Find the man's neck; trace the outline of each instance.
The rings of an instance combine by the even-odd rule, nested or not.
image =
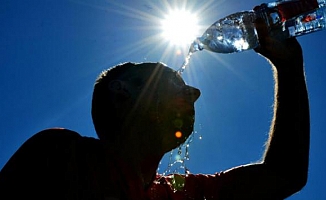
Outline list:
[[[130,170],[133,174],[141,179],[143,183],[143,187],[145,188],[150,185],[155,177],[158,166],[160,161],[165,153],[160,154],[150,150],[146,149],[141,145],[135,145],[134,143],[128,144],[128,142],[120,143],[118,142],[113,145],[107,145],[109,152],[115,152],[117,158],[127,165]]]

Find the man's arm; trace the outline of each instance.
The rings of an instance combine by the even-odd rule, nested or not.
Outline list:
[[[266,151],[264,157],[264,164],[280,172],[283,176],[292,181],[293,186],[299,190],[306,184],[308,171],[310,135],[310,127],[309,106],[304,69],[302,50],[300,45],[295,38],[288,39],[284,41],[281,41],[267,36],[265,27],[260,25],[261,41],[262,44],[260,49],[256,49],[256,51],[266,57],[271,62],[274,71],[275,91],[274,114]]]
[[[283,199],[302,189],[306,183],[307,179],[309,154],[309,138],[310,132],[309,111],[308,98],[304,73],[302,51],[298,42],[293,38],[282,41],[269,37],[265,35],[261,35],[261,47],[256,50],[270,61],[274,70],[275,88],[274,113],[264,158],[262,163],[238,167],[225,172],[224,177],[225,183],[222,190],[222,197],[229,199]],[[263,34],[265,30],[259,30]]]
[[[294,53],[289,57],[285,59],[275,59],[271,62],[274,64],[275,78],[275,100],[273,121],[271,127],[269,139],[264,157],[264,164],[265,164],[282,173],[282,176],[294,181],[293,182],[299,190],[306,184],[309,159],[309,141],[310,131],[309,108],[307,91],[306,87],[301,48],[295,39],[289,40],[284,44],[292,47],[287,50]]]

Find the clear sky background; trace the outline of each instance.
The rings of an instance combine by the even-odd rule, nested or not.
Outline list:
[[[162,31],[160,21],[171,8],[184,8],[196,14],[203,31],[216,20],[237,11],[247,10],[264,2],[260,0],[179,1],[175,1],[99,0],[0,0],[0,7],[0,142],[0,169],[24,141],[37,132],[50,127],[63,127],[74,130],[85,136],[96,137],[90,114],[92,89],[97,75],[103,70],[122,62],[153,62],[162,61],[176,70],[180,67],[187,52],[188,45],[178,46],[172,45],[161,35]],[[251,50],[242,53],[230,54],[217,54],[204,51],[194,54],[183,76],[187,83],[201,89],[202,94],[196,105],[196,116],[195,133],[189,147],[190,159],[185,166],[193,173],[215,173],[239,165],[255,162],[262,156],[272,115],[273,93],[273,81],[271,67],[265,59]],[[300,192],[288,199],[294,200],[319,200],[326,199],[326,155],[325,151],[326,129],[325,87],[326,83],[326,30],[297,38],[303,47],[311,111],[311,144],[309,178],[307,186]],[[169,154],[160,165],[160,172],[165,170]]]

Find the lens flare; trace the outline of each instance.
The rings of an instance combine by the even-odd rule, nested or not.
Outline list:
[[[175,133],[175,137],[177,138],[181,138],[182,136],[182,132],[178,131]]]

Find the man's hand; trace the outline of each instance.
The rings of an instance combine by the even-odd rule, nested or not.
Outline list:
[[[303,62],[301,45],[297,42],[296,38],[280,39],[277,36],[273,37],[270,36],[268,28],[265,23],[262,19],[257,19],[256,24],[259,40],[260,46],[254,49],[258,53],[262,55],[268,59],[274,64],[277,69],[280,63],[283,67],[291,67],[291,62],[301,63]]]

